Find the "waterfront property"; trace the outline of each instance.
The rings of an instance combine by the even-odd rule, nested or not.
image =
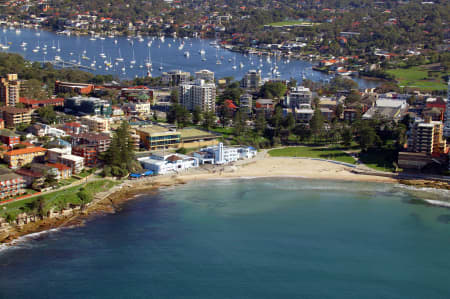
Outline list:
[[[170,153],[159,152],[155,152],[149,157],[138,158],[139,163],[140,162],[144,169],[153,171],[154,174],[159,175],[166,174],[171,172],[175,173],[195,167],[199,167],[199,161],[197,158],[188,156],[186,155]]]
[[[246,159],[253,158],[257,153],[256,149],[252,147],[228,147],[223,145],[223,143],[219,143],[217,146],[213,146],[204,148],[197,152],[193,152],[193,156],[199,160],[200,164],[225,164],[229,163],[234,162],[240,159]]]

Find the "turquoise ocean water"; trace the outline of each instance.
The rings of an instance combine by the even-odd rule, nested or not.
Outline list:
[[[14,247],[0,252],[0,298],[350,298],[450,298],[450,210],[421,204],[417,199],[429,195],[417,194],[396,185],[287,179],[227,180],[191,183],[140,196],[125,204],[121,213],[94,218],[86,226],[43,234],[30,238]],[[429,194],[430,199],[446,197],[448,193]]]

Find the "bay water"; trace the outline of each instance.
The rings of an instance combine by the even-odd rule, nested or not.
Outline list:
[[[196,182],[143,194],[126,203],[119,213],[94,218],[84,226],[45,233],[22,241],[10,248],[0,251],[0,298],[351,298],[450,298],[450,210],[423,204],[422,200],[449,197],[447,192],[420,193],[392,184],[364,183],[290,179],[238,179]]]

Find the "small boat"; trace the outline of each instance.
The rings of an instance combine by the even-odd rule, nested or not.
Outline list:
[[[119,50],[119,58],[118,56],[115,60],[119,62],[123,62],[124,60],[121,56],[120,47]]]
[[[189,51],[185,51],[187,52],[184,52],[184,56],[187,58],[191,57],[190,56],[190,55]]]

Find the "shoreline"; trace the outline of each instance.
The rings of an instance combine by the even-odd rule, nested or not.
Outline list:
[[[11,225],[0,233],[0,246],[12,246],[24,238],[47,231],[53,231],[63,228],[83,226],[88,221],[98,216],[119,212],[123,204],[134,199],[138,195],[155,192],[162,188],[185,184],[191,182],[196,182],[212,180],[235,179],[256,179],[285,178],[342,181],[400,184],[400,180],[379,176],[353,173],[349,167],[329,162],[290,158],[266,157],[258,156],[254,159],[238,161],[231,165],[196,168],[177,174],[158,176],[135,180],[127,180],[106,192],[96,194],[93,200],[84,210],[72,209],[70,215],[64,215],[54,218],[46,218],[25,224],[21,226]],[[445,202],[423,200],[429,204],[448,207]]]

